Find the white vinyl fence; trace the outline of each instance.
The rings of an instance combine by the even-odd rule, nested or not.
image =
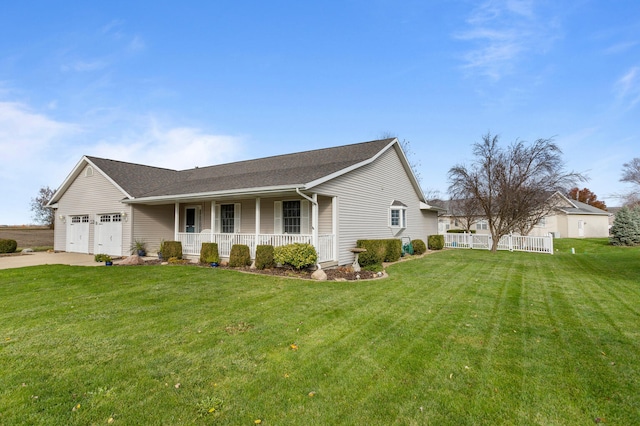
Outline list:
[[[498,250],[521,251],[528,252],[553,254],[553,238],[551,234],[544,236],[536,237],[513,235],[509,234],[502,237],[498,244]],[[490,250],[492,245],[492,236],[487,234],[453,233],[445,233],[445,248],[481,249]]]

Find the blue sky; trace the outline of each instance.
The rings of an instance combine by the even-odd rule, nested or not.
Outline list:
[[[391,133],[410,142],[412,160],[418,164],[424,190],[446,193],[448,168],[471,159],[471,145],[488,131],[501,136],[502,143],[553,137],[563,151],[567,169],[587,173],[591,180],[585,184],[610,206],[621,204],[615,196],[629,188],[619,180],[623,163],[640,155],[640,3],[636,1],[412,1],[356,0],[311,2],[289,1],[158,1],[60,2],[34,1],[4,2],[0,23],[0,224],[31,223],[30,201],[42,186],[58,187],[84,154],[179,169],[372,140]]]

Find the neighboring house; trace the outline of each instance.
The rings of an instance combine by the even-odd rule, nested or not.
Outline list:
[[[609,236],[609,227],[610,213],[579,201],[570,199],[558,191],[550,197],[554,205],[553,211],[536,223],[528,234],[530,236],[543,236],[551,233],[557,238],[605,238]],[[457,217],[451,213],[450,202],[446,202],[442,204],[448,210],[439,216],[439,233],[443,234],[452,229],[464,229],[465,220],[470,220],[472,230],[479,234],[490,234],[488,223],[485,217],[479,214],[471,219]]]
[[[355,258],[351,250],[359,239],[408,238],[425,240],[428,235],[437,233],[437,208],[427,204],[418,182],[397,139],[393,138],[271,157],[179,171],[86,156],[81,159],[53,196],[49,206],[56,210],[54,249],[62,251],[127,255],[134,241],[145,240],[149,252],[156,252],[162,240],[177,240],[182,242],[184,254],[194,257],[199,255],[202,242],[217,242],[221,257],[228,257],[232,244],[247,244],[254,257],[256,245],[267,244],[276,246],[297,242],[311,243],[317,248],[320,263],[327,265],[348,264]]]

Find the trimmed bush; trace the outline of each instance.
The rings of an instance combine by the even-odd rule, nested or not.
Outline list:
[[[234,244],[231,249],[229,260],[229,267],[242,267],[251,265],[251,261],[250,250],[247,245],[239,244]]]
[[[315,249],[311,244],[299,243],[294,243],[283,246],[275,247],[274,250],[274,261],[279,264],[292,266],[294,268],[299,270],[316,264],[317,260],[317,253]]]
[[[258,245],[256,248],[256,255],[255,264],[256,268],[261,270],[266,269],[270,269],[275,265],[274,258],[274,247],[270,245]]]
[[[375,265],[382,265],[382,263],[385,259],[387,248],[385,240],[358,240],[356,243],[356,247],[368,250],[359,254],[358,262],[361,267],[367,267]]]
[[[179,241],[164,241],[162,248],[162,255],[164,259],[176,258],[177,259],[182,259],[183,255],[182,250],[182,243]]]
[[[200,263],[205,263],[209,264],[214,262],[218,264],[220,260],[219,256],[218,245],[217,243],[208,243],[204,242],[201,246]]]
[[[430,235],[428,238],[428,248],[431,250],[440,250],[444,248],[444,235]]]
[[[417,239],[412,241],[413,248],[414,250],[414,254],[419,255],[425,253],[427,249],[426,245],[423,240],[419,239]]]
[[[386,242],[386,249],[384,261],[387,262],[396,262],[401,258],[402,254],[402,241],[398,239],[387,239]]]
[[[0,253],[11,253],[15,252],[17,248],[17,244],[16,240],[8,239],[0,239]]]

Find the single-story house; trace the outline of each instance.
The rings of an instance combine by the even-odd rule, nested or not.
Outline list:
[[[528,234],[530,236],[544,236],[550,233],[557,238],[605,238],[609,236],[609,223],[610,213],[585,203],[571,199],[557,191],[549,199],[553,206],[552,211],[536,223]],[[457,216],[451,213],[451,201],[445,201],[440,204],[447,210],[440,214],[439,221],[439,233],[444,235],[448,230],[463,229],[467,221],[471,222],[471,229],[480,234],[490,234],[488,223],[485,216],[479,213],[475,216],[471,215],[467,218]]]
[[[350,264],[355,255],[350,251],[359,239],[409,238],[426,240],[428,235],[437,233],[438,209],[428,204],[397,138],[386,139],[179,171],[88,156],[82,158],[54,194],[49,204],[55,211],[54,250],[87,253],[104,253],[119,256],[128,255],[135,241],[145,241],[149,253],[156,252],[163,240],[181,240],[184,254],[190,257],[199,256],[202,242],[217,242],[221,257],[228,257],[232,244],[247,244],[254,257],[256,245],[267,244],[277,246],[297,242],[313,243],[324,266]]]

